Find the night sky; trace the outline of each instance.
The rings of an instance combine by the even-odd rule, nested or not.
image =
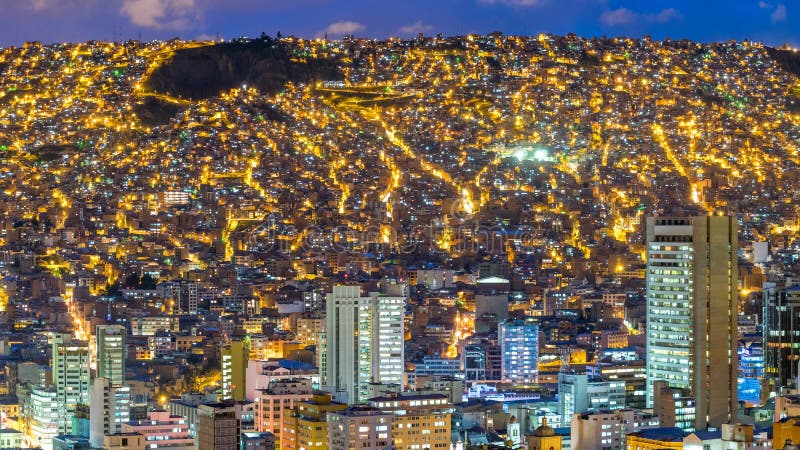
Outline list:
[[[704,42],[751,39],[778,46],[786,43],[800,48],[800,0],[691,0],[675,1],[651,0],[626,1],[618,0],[244,0],[0,0],[0,46],[18,45],[23,42],[37,40],[46,43],[89,40],[166,39],[174,37],[193,39],[257,36],[262,32],[305,37],[323,36],[327,32],[329,39],[352,33],[360,37],[414,36],[418,33],[454,35],[500,31],[506,34],[573,33],[583,36],[624,36],[639,37],[647,33],[654,38],[687,38]]]

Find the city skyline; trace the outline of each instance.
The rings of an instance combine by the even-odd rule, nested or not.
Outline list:
[[[796,449],[800,438],[800,227],[800,49],[795,48],[797,0],[721,2],[582,0],[411,0],[399,3],[331,0],[25,0],[0,0],[0,41],[35,41],[0,49],[0,448],[139,450],[521,450]]]
[[[294,2],[243,0],[122,0],[111,2],[87,0],[17,2],[6,0],[0,2],[0,47],[21,45],[25,41],[59,42],[149,40],[179,37],[186,40],[257,36],[262,32],[310,38],[327,36],[334,39],[350,34],[368,38],[411,37],[420,33],[431,35],[441,33],[445,36],[488,33],[498,31],[511,35],[563,34],[574,33],[584,37],[613,36],[689,39],[704,42],[755,40],[774,46],[800,46],[800,32],[793,25],[800,14],[800,4],[792,0],[724,2],[655,1],[645,4],[629,1],[591,0],[450,0],[435,2],[412,0],[396,4],[363,0],[302,0]]]

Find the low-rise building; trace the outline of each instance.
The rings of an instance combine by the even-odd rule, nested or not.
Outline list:
[[[304,378],[291,378],[272,381],[267,389],[258,390],[254,400],[255,430],[261,432],[267,431],[272,433],[279,439],[284,425],[283,420],[294,408],[297,402],[311,399],[313,392],[311,380]]]
[[[329,393],[317,391],[311,399],[297,402],[294,411],[284,417],[280,443],[281,450],[297,450],[302,449],[327,450],[328,442],[328,428],[327,413],[341,411],[347,408],[346,404],[332,401],[332,397]]]
[[[103,449],[106,450],[145,450],[146,446],[144,436],[138,433],[116,433],[104,436]]]
[[[397,450],[444,449],[450,447],[451,435],[451,418],[453,411],[453,405],[449,403],[448,397],[441,394],[429,394],[425,395],[392,395],[370,399],[370,405],[394,416],[392,420],[391,436],[393,445]]]
[[[156,410],[149,412],[147,419],[141,420],[136,420],[122,425],[122,432],[127,433],[138,433],[143,435],[148,449],[162,449],[191,450],[194,446],[194,440],[189,434],[189,426],[186,418],[176,415],[170,414],[170,412],[162,410]]]
[[[394,415],[370,406],[353,406],[341,411],[328,412],[328,450],[349,450],[353,449],[366,450],[383,450],[392,443],[392,420]]]

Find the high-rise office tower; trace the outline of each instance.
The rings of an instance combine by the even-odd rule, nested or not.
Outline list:
[[[98,325],[96,328],[96,340],[97,378],[107,378],[112,386],[120,386],[124,384],[125,380],[126,336],[127,332],[125,327],[121,325]]]
[[[250,346],[250,341],[248,337],[233,336],[229,344],[223,347],[221,360],[222,368],[222,399],[233,399],[237,401],[241,401],[245,400],[246,386],[246,375],[249,358]]]
[[[763,329],[764,375],[774,381],[776,390],[782,387],[796,387],[800,362],[800,286],[789,287],[776,287],[765,289],[763,293]]]
[[[498,327],[498,339],[500,347],[502,364],[501,372],[503,381],[518,383],[536,383],[538,375],[538,341],[539,326],[534,320],[514,320],[501,322]]]
[[[389,385],[402,385],[404,365],[404,319],[405,298],[384,296],[376,292],[362,298],[359,286],[333,286],[333,292],[327,295],[326,308],[326,331],[325,338],[326,352],[324,384],[337,395],[337,399],[350,403],[359,403],[367,400],[368,396],[367,384],[374,383]]]
[[[57,333],[52,336],[52,370],[53,384],[57,392],[60,412],[59,433],[66,434],[71,434],[71,418],[78,404],[89,405],[89,384],[90,380],[89,361],[89,351],[87,342],[73,340],[70,334]]]
[[[647,407],[653,407],[653,383],[662,380],[667,382],[671,388],[685,391],[696,400],[694,425],[696,430],[704,430],[709,426],[719,426],[737,418],[737,375],[738,253],[737,225],[735,217],[719,216],[698,216],[694,217],[649,217],[647,223]]]
[[[90,444],[95,448],[102,447],[104,435],[122,432],[122,424],[130,422],[130,387],[111,384],[107,378],[95,378],[90,391]]]

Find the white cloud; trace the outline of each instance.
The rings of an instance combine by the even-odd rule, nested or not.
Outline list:
[[[202,11],[205,7],[217,3],[222,4],[222,0],[23,0],[0,0],[0,3],[7,1],[17,1],[25,8],[40,14],[60,14],[67,11],[80,10],[91,13],[95,7],[100,7],[104,5],[119,5],[119,13],[130,21],[132,25],[160,29],[187,29],[202,19]]]
[[[215,41],[219,38],[216,36],[204,33],[199,35],[194,38],[195,41]]]
[[[42,11],[47,9],[54,3],[50,0],[32,0],[31,4],[30,5],[33,10],[38,11]]]
[[[429,32],[433,30],[433,26],[425,24],[421,20],[414,23],[403,26],[398,29],[397,33],[402,36],[405,35],[416,35],[416,34]]]
[[[57,10],[61,10],[78,7],[82,8],[89,7],[94,0],[29,0],[27,3],[27,8],[36,12],[56,12]]]
[[[545,0],[477,0],[479,4],[494,5],[502,5],[514,7],[529,7],[538,6],[544,3]]]
[[[195,0],[123,0],[121,9],[121,13],[128,17],[133,25],[161,29],[185,29],[200,18],[200,12]]]
[[[326,36],[334,38],[356,33],[365,30],[366,28],[363,24],[352,21],[341,21],[332,23],[322,30],[317,33],[317,37],[322,37]]]
[[[773,23],[781,22],[787,19],[787,7],[783,4],[778,4],[777,6],[770,16]]]
[[[650,21],[658,23],[666,23],[671,21],[680,19],[682,17],[680,13],[674,8],[667,8],[653,15],[646,15],[645,18]]]
[[[601,15],[599,19],[602,24],[609,27],[629,25],[637,23],[652,23],[664,24],[675,20],[679,20],[682,16],[679,11],[674,8],[667,8],[662,10],[657,13],[647,14],[635,12],[627,8],[622,7],[617,9],[604,11]]]
[[[631,24],[638,20],[638,15],[629,9],[623,7],[613,10],[608,10],[603,12],[600,17],[601,23],[607,26],[615,26]]]
[[[787,19],[787,9],[785,5],[780,3],[775,6],[767,1],[761,0],[758,3],[759,8],[764,9],[771,10],[770,18],[773,23],[781,22]]]

